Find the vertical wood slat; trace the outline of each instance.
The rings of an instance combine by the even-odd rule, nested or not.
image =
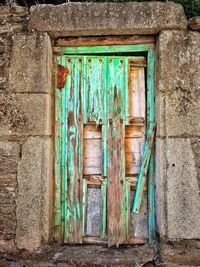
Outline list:
[[[143,66],[139,67],[132,65],[129,68],[129,83],[128,87],[129,101],[129,116],[132,117],[141,117],[145,119],[145,108],[146,104],[145,97],[145,71]]]
[[[156,237],[155,212],[155,205],[154,200],[155,202],[154,191],[154,165],[155,167],[154,160],[154,156],[151,150],[149,169],[148,190],[148,209],[149,207],[148,214],[148,229],[149,243],[151,244],[155,243]],[[148,100],[149,116],[148,115],[149,126],[155,122],[155,118],[154,97],[154,70],[155,56],[155,52],[153,48],[150,48],[148,52],[148,57],[147,78],[147,82]]]
[[[69,73],[67,79],[67,97],[66,95],[67,103],[66,105],[67,113],[66,119],[67,123],[67,129],[66,142],[67,150],[66,155],[67,155],[65,164],[67,168],[66,194],[65,225],[65,235],[64,242],[69,243],[82,243],[82,221],[81,217],[82,187],[82,160],[83,156],[82,149],[83,128],[82,109],[82,103],[81,98],[83,82],[82,81],[82,70],[83,60],[80,56],[80,58],[66,58],[66,65],[69,70]]]
[[[125,66],[123,59],[108,59],[108,88],[109,92],[108,99],[109,104],[108,125],[108,145],[107,149],[108,157],[108,196],[107,206],[108,228],[108,245],[109,247],[114,245],[118,246],[126,240],[126,233],[125,226],[126,228],[125,217],[125,168],[124,145],[124,105],[125,107],[124,98],[125,81],[124,78]]]
[[[84,110],[84,123],[93,122],[100,124],[105,123],[104,118],[105,114],[104,105],[105,101],[104,100],[106,94],[105,81],[105,71],[106,61],[105,57],[86,57],[85,61],[86,67],[85,75],[84,98],[83,108]]]
[[[61,166],[62,172],[62,194],[61,198],[62,206],[62,239],[64,239],[65,231],[66,209],[66,200],[65,202],[66,196],[66,178],[67,180],[66,174],[67,176],[66,169],[66,145],[66,134],[67,130],[66,111],[66,98],[67,90],[66,83],[65,85],[61,90],[62,101],[62,105],[61,128],[61,152],[62,162]],[[62,57],[62,66],[65,66],[65,57]]]
[[[55,104],[55,154],[55,193],[54,204],[55,212],[54,210],[55,216],[55,225],[54,236],[55,240],[60,241],[61,243],[62,239],[62,213],[61,196],[62,188],[61,183],[62,179],[61,162],[62,164],[61,149],[61,123],[62,125],[61,116],[62,112],[61,107],[61,103],[62,99],[61,98],[61,94],[60,90],[56,87]],[[58,57],[56,62],[60,65],[61,63],[62,57]]]
[[[145,121],[146,104],[145,89],[145,72],[144,63],[145,59],[141,57],[142,58],[136,59],[133,58],[128,60],[128,74],[129,72],[128,79],[128,116],[129,120],[137,118],[143,119]],[[131,126],[127,126],[126,129],[125,154],[126,152],[126,174],[131,175],[139,173],[139,170],[141,162],[141,158],[143,151],[145,139],[145,135],[144,133],[145,127],[144,123],[137,127]],[[140,136],[134,136],[134,131],[140,132]],[[138,63],[143,63],[141,65]],[[131,130],[131,135],[129,134]]]

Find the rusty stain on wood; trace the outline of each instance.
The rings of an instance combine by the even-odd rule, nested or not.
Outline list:
[[[142,58],[134,58],[130,59],[128,64],[131,66],[137,66],[146,67],[146,58],[144,57]]]
[[[64,47],[87,46],[106,45],[116,45],[135,44],[150,44],[155,42],[155,36],[151,35],[135,35],[131,36],[127,35],[128,36],[109,36],[89,37],[76,37],[62,38],[58,38],[56,41],[55,45],[57,46]]]
[[[136,117],[132,118],[134,117],[129,117],[128,120],[129,124],[137,124],[135,125],[140,124],[142,124],[143,125],[145,121],[146,120],[142,117]]]
[[[68,73],[68,69],[64,66],[58,65],[57,68],[57,87],[58,89],[62,89],[64,86],[66,82],[66,78]]]

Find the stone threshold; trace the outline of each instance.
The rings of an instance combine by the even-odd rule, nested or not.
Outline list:
[[[17,252],[14,254],[1,255],[0,260],[0,267],[27,267],[31,266],[38,267],[55,267],[53,266],[64,267],[108,267],[151,267],[155,266],[155,248],[147,245],[127,246],[121,246],[118,248],[109,248],[105,246],[95,245],[66,245],[62,246],[55,245],[43,247],[40,251],[38,251],[32,254],[24,251]]]

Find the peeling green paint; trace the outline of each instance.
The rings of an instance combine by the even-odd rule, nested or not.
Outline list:
[[[135,57],[133,56],[109,56],[108,53],[124,53],[147,52],[147,125],[149,130],[154,120],[154,54],[153,45],[149,44],[145,45],[109,46],[92,47],[62,48],[60,50],[67,55],[60,56],[57,60],[60,65],[67,67],[68,71],[66,83],[62,90],[56,89],[56,122],[55,143],[56,149],[55,172],[55,239],[71,243],[81,243],[85,232],[87,188],[87,183],[83,176],[83,123],[94,123],[102,125],[102,132],[103,164],[102,177],[105,179],[101,186],[102,198],[102,218],[101,237],[105,238],[107,234],[107,204],[110,169],[111,163],[110,158],[115,159],[120,159],[120,164],[117,168],[117,187],[121,195],[119,209],[119,213],[122,218],[122,236],[128,239],[129,225],[129,189],[128,180],[125,176],[124,141],[124,135],[125,127],[128,123],[128,59]],[[149,205],[150,205],[148,222],[149,226],[149,241],[152,242],[155,238],[154,198],[153,191],[153,174],[154,164],[152,155],[150,160],[149,183]],[[102,56],[96,56],[93,54],[102,54]],[[136,190],[142,190],[141,187]]]

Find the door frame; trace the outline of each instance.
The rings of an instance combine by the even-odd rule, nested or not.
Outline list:
[[[62,62],[62,55],[93,55],[97,54],[108,55],[112,53],[121,53],[125,54],[130,53],[134,56],[134,53],[147,53],[147,74],[146,78],[147,86],[147,136],[149,131],[150,131],[155,120],[154,111],[154,75],[155,53],[155,44],[151,43],[152,44],[143,44],[121,45],[117,45],[101,46],[97,45],[93,46],[65,47],[57,47],[56,51],[58,54],[58,63],[64,67],[64,62]],[[63,192],[62,187],[65,181],[62,180],[62,173],[65,169],[64,163],[65,161],[65,155],[62,155],[62,147],[61,136],[65,133],[62,133],[62,129],[61,125],[64,118],[62,118],[61,105],[61,90],[56,87],[55,100],[55,161],[54,165],[55,181],[54,192],[55,190],[54,199],[54,239],[59,242],[63,243],[64,237],[63,209],[62,204],[65,199],[65,192]],[[155,243],[155,216],[154,193],[154,156],[151,151],[151,155],[149,165],[149,171],[147,185],[148,183],[148,236],[149,244]]]

